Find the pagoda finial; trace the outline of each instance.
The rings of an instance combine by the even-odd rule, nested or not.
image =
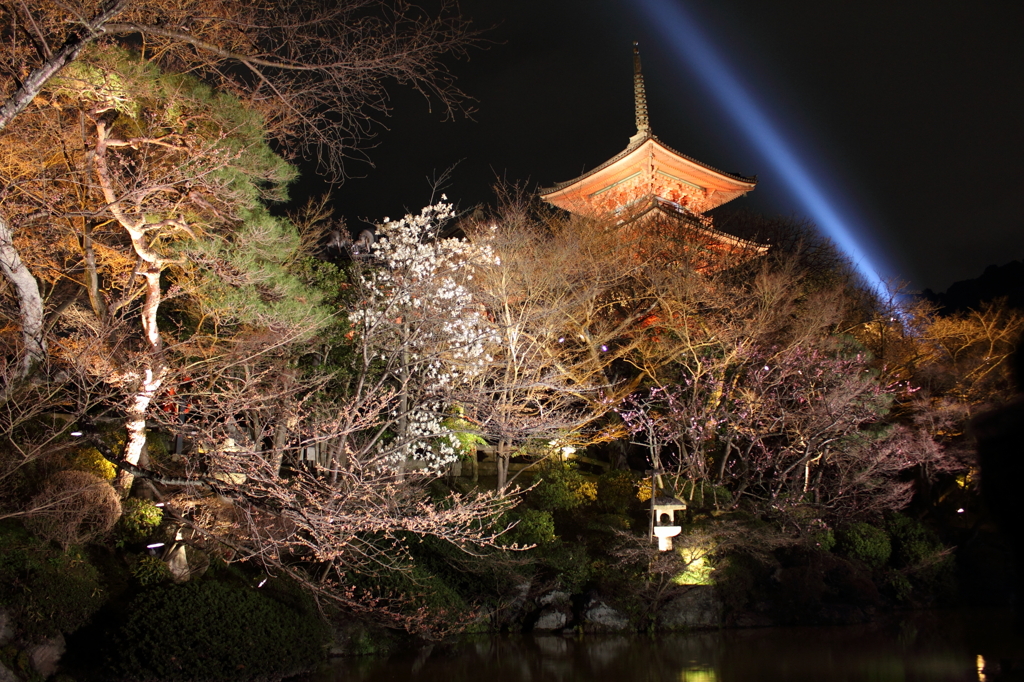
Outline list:
[[[642,73],[638,42],[634,41],[633,47],[635,111],[637,133],[629,139],[631,145],[651,135],[649,122],[644,81]]]

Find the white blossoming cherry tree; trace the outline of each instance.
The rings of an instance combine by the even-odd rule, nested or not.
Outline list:
[[[442,229],[455,213],[442,194],[442,202],[396,221],[386,220],[378,228],[378,238],[372,249],[373,257],[352,280],[359,289],[356,304],[348,317],[360,364],[358,389],[389,394],[388,406],[366,445],[371,445],[387,465],[406,470],[421,469],[434,474],[458,459],[458,435],[450,425],[461,420],[451,419],[470,386],[492,360],[488,351],[499,339],[484,307],[475,299],[469,285],[479,267],[493,264],[495,257],[489,247],[454,238],[439,238]]]

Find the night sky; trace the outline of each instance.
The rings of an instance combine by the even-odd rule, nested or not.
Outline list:
[[[631,41],[640,41],[652,129],[667,145],[722,170],[759,177],[757,190],[725,207],[816,219],[774,162],[735,121],[682,54],[683,35],[668,18],[672,5],[682,6],[792,152],[884,276],[901,278],[914,289],[944,290],[954,281],[975,277],[987,266],[1024,258],[1024,208],[1016,170],[1024,155],[1024,3],[1008,1],[972,3],[790,0],[786,2],[642,0],[462,0],[462,10],[478,27],[497,26],[486,34],[492,45],[451,66],[462,88],[476,99],[473,120],[442,122],[416,94],[394,90],[394,111],[369,154],[376,167],[352,166],[350,170],[365,177],[350,179],[337,192],[339,208],[352,228],[417,209],[430,199],[429,179],[458,162],[445,192],[461,209],[495,201],[491,188],[497,181],[517,182],[532,190],[572,178],[623,150],[634,131]]]

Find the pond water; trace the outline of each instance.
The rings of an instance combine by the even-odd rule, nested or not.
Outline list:
[[[1010,629],[1010,612],[946,612],[905,613],[870,625],[831,627],[737,629],[688,634],[551,636],[472,636],[451,645],[435,645],[385,659],[363,658],[337,659],[307,682],[571,682],[756,682],[760,681],[825,682],[997,682],[1024,681],[1024,638]]]

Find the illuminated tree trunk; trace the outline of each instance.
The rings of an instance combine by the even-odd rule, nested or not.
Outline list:
[[[26,376],[35,364],[43,360],[46,354],[46,347],[43,332],[43,303],[38,284],[34,277],[22,261],[13,242],[13,236],[8,222],[0,216],[0,269],[16,290],[19,303],[19,311],[24,349],[20,373],[21,378]]]
[[[115,219],[129,234],[135,254],[146,264],[141,274],[145,279],[145,298],[141,313],[141,324],[148,350],[142,368],[136,371],[137,387],[126,415],[126,430],[127,440],[124,453],[124,461],[137,466],[146,443],[146,416],[153,399],[159,390],[167,373],[162,356],[163,347],[157,322],[157,318],[162,298],[160,283],[161,272],[166,262],[148,245],[146,234],[148,229],[159,229],[159,224],[148,224],[144,217],[137,220],[130,219],[123,211],[107,167],[106,150],[110,141],[106,125],[101,119],[96,124],[97,140],[94,157],[96,173],[102,193]],[[117,487],[126,494],[130,489],[133,479],[133,475],[122,469],[117,480]]]
[[[150,349],[148,365],[137,373],[139,382],[126,418],[127,441],[125,447],[124,460],[133,465],[138,465],[142,451],[146,443],[146,415],[154,397],[163,383],[167,370],[160,358],[162,343],[157,326],[157,314],[161,300],[160,281],[160,268],[153,266],[144,274],[146,281],[146,296],[143,308],[142,324]],[[117,488],[126,493],[131,489],[133,475],[122,469],[117,480]]]

